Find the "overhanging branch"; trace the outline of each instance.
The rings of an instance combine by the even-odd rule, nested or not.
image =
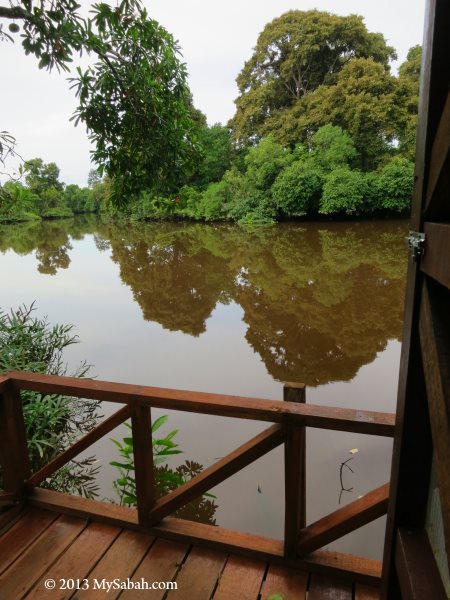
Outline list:
[[[27,18],[28,14],[26,10],[18,6],[14,7],[10,7],[0,6],[0,18],[17,19],[23,19]]]

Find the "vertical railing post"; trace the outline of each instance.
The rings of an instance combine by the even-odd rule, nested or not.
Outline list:
[[[286,426],[285,455],[285,515],[284,548],[285,558],[295,558],[300,530],[306,525],[306,432],[304,426]],[[285,383],[283,389],[283,397],[284,401],[305,403],[306,399],[304,384],[290,383]]]
[[[136,403],[132,411],[132,425],[133,447],[138,517],[140,525],[148,525],[150,522],[150,511],[154,504],[155,500],[154,475],[153,468],[153,457],[151,421],[151,412],[150,407]]]
[[[25,492],[25,480],[29,478],[31,474],[21,396],[19,391],[13,388],[10,381],[0,394],[0,462],[2,469],[3,486],[5,491],[15,494],[19,501]]]

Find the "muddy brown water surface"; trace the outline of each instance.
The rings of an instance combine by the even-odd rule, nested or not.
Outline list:
[[[305,382],[308,403],[394,412],[399,362],[407,252],[404,239],[408,226],[406,221],[334,223],[291,223],[247,231],[237,226],[176,223],[107,223],[98,218],[77,217],[69,220],[0,226],[1,309],[37,302],[37,315],[47,315],[52,323],[74,323],[81,342],[71,347],[65,358],[73,370],[82,359],[93,365],[91,373],[100,379],[282,400],[283,381]],[[392,440],[341,432],[308,429],[307,434],[307,522],[311,522],[338,508],[340,492],[339,468],[354,447],[359,450],[344,471],[344,485],[352,491],[342,493],[341,506],[389,480]],[[212,490],[216,499],[196,507],[197,517],[226,527],[279,538],[283,532],[284,489],[282,448],[278,448]],[[187,460],[207,467],[263,429],[268,424],[220,417],[154,410],[154,415],[169,414],[165,431],[179,429],[177,439],[184,453],[170,460],[173,468]],[[328,547],[376,558],[381,557],[384,519],[380,519]],[[108,462],[119,457],[109,437],[121,437],[122,431],[116,431],[94,447],[100,466],[101,497],[114,498],[111,483],[116,474]],[[106,405],[102,412],[109,415],[117,406]]]

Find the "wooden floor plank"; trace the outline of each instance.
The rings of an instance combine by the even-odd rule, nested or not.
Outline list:
[[[352,592],[352,583],[343,582],[322,574],[312,574],[308,595],[308,600],[352,600],[353,593]]]
[[[176,579],[178,588],[179,589],[170,591],[167,596],[168,600],[180,600],[180,598],[192,600],[209,600],[213,593],[227,558],[226,554],[219,551],[203,548],[194,547],[191,551]]]
[[[355,588],[355,600],[380,600],[380,589],[376,587],[372,586],[368,586],[360,584],[357,584]]]
[[[214,596],[214,600],[228,600],[234,598],[239,598],[239,600],[257,600],[259,595],[267,565],[262,561],[243,557],[231,556],[227,562],[220,578],[219,584]]]
[[[6,508],[0,511],[0,536],[2,535],[24,515],[29,509],[28,507],[21,503],[12,507]]]
[[[33,509],[25,514],[5,533],[0,538],[0,574],[4,572],[8,566],[12,564],[17,557],[46,530],[51,523],[57,518],[57,514],[38,509]]]
[[[117,598],[122,591],[119,589],[111,589],[108,593],[108,589],[94,589],[94,580],[102,581],[103,579],[110,582],[116,579],[123,581],[132,576],[153,542],[154,538],[147,534],[123,530],[101,559],[90,573],[88,577],[91,587],[87,590],[78,590],[70,597],[85,600],[100,600],[104,598],[110,600]]]
[[[31,592],[26,596],[26,600],[66,600],[73,594],[73,590],[58,589],[60,580],[65,579],[83,580],[101,558],[120,533],[121,528],[99,523],[90,523],[67,550],[49,569],[36,584]],[[44,583],[47,578],[53,579],[57,584],[56,589],[46,590]]]
[[[166,540],[159,538],[153,545],[133,575],[133,581],[140,581],[141,579],[150,584],[154,582],[170,582],[175,580],[175,577],[189,549],[188,544]],[[134,590],[125,590],[120,596],[120,600],[143,600],[147,599],[156,600],[161,600],[166,593],[166,590]]]
[[[261,600],[267,600],[272,596],[278,596],[286,600],[304,600],[306,597],[306,593],[309,574],[304,571],[295,570],[281,565],[270,565],[267,575],[261,590]]]
[[[28,548],[0,577],[0,587],[2,598],[8,599],[18,599],[27,593],[41,576],[82,531],[86,525],[86,521],[75,517],[61,516],[52,523],[45,532],[36,539]]]

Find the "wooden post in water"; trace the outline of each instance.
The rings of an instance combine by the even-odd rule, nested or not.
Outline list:
[[[142,525],[146,525],[150,523],[150,511],[154,504],[155,500],[154,474],[153,471],[153,459],[151,411],[149,407],[137,403],[134,407],[132,413],[132,425],[133,447],[135,470],[136,492],[139,523]]]
[[[284,540],[284,553],[286,558],[295,558],[300,530],[306,526],[306,428],[302,426],[286,426],[285,453],[285,517]],[[283,389],[283,401],[306,403],[305,384],[293,383],[285,383]]]
[[[9,492],[17,496],[18,501],[25,491],[25,480],[29,478],[31,474],[22,405],[20,392],[15,390],[8,384],[4,390],[0,393],[0,463],[2,470],[3,484],[5,492]]]

